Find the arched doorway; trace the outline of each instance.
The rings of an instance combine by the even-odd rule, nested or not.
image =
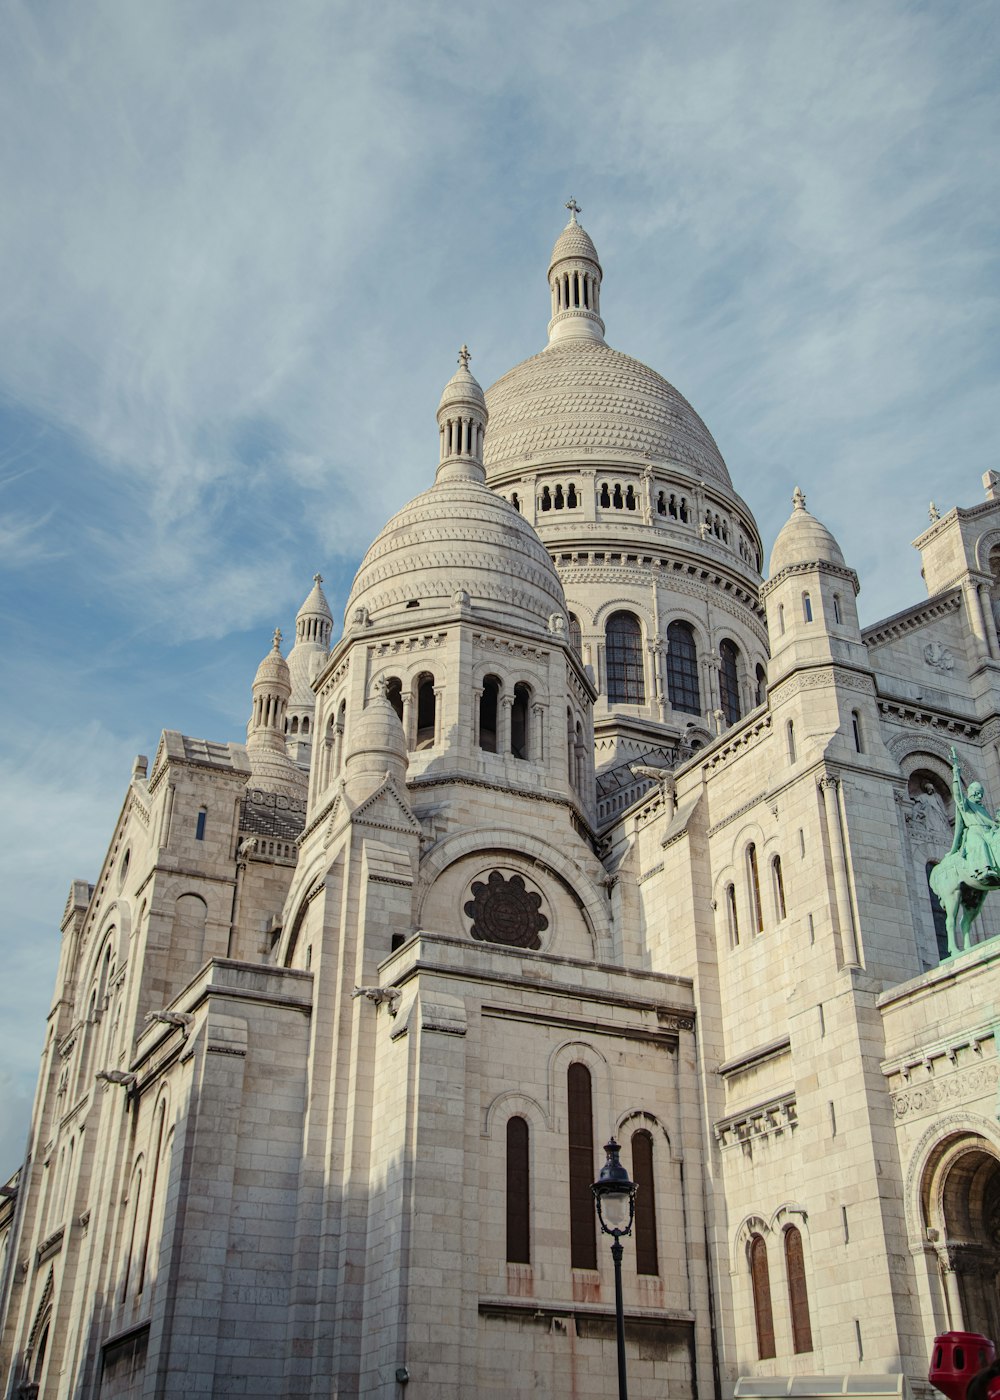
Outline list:
[[[995,1340],[1000,1339],[1000,1157],[994,1145],[981,1136],[971,1134],[944,1144],[925,1175],[924,1207],[929,1229],[937,1233],[936,1247],[950,1305],[951,1327],[985,1334]]]

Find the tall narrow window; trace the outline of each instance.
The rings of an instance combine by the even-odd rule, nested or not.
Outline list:
[[[579,657],[582,653],[582,635],[581,626],[578,618],[570,612],[569,617],[569,638],[571,647]]]
[[[735,885],[731,883],[726,886],[726,903],[730,946],[734,948],[738,946],[740,942],[738,916]]]
[[[930,887],[930,875],[938,862],[932,861],[927,861],[925,868],[926,877],[928,882],[928,892],[931,905],[936,942],[940,962],[948,957],[948,945],[946,915],[944,908],[934,892]]]
[[[755,694],[755,704],[762,704],[766,698],[767,688],[766,671],[762,665],[758,664],[756,668],[755,679],[756,679]]]
[[[511,753],[515,758],[525,760],[529,758],[529,723],[530,689],[525,683],[515,684],[513,704],[511,710]]]
[[[683,712],[700,714],[701,710],[696,643],[692,626],[684,621],[674,621],[669,624],[667,631],[668,648],[667,653],[668,695],[672,707]]]
[[[738,652],[734,643],[727,639],[720,644],[720,688],[722,709],[728,724],[734,724],[740,719],[741,713],[739,685],[739,669]]]
[[[813,613],[810,594],[807,592],[802,593],[803,618],[806,623],[811,623],[813,620]]]
[[[750,893],[752,918],[755,932],[760,934],[763,930],[763,924],[758,865],[756,848],[754,843],[750,843],[747,848],[746,857],[748,882]]]
[[[796,750],[794,730],[794,721],[788,720],[786,728],[786,737],[788,762],[793,765],[796,761]]]
[[[507,1121],[506,1144],[506,1261],[514,1263],[530,1263],[530,1228],[529,1133],[527,1121],[520,1117],[512,1117]]]
[[[137,1293],[141,1294],[145,1283],[147,1259],[149,1254],[150,1238],[155,1209],[165,1123],[166,1105],[162,1100],[159,1109],[155,1144],[150,1165],[150,1180],[149,1197],[146,1209],[146,1220],[136,1277]]]
[[[786,918],[786,909],[782,870],[780,856],[775,855],[772,860],[771,865],[774,903],[776,921],[781,922]]]
[[[636,1267],[639,1274],[655,1275],[659,1274],[653,1167],[653,1142],[651,1134],[645,1129],[634,1133],[631,1140],[633,1179],[637,1186],[635,1201],[635,1237]]]
[[[497,729],[500,682],[496,676],[487,676],[484,681],[479,708],[479,746],[484,752],[497,753]]]
[[[834,620],[836,624],[841,624],[843,619],[840,596],[834,593],[833,601]]]
[[[575,1062],[569,1068],[567,1077],[569,1140],[569,1185],[571,1264],[573,1268],[594,1270],[597,1266],[595,1223],[596,1215],[591,1187],[594,1177],[593,1135],[590,1071],[581,1063]]]
[[[852,712],[852,733],[856,751],[860,753],[864,752],[862,733],[860,712],[856,710]]]
[[[755,1233],[750,1240],[749,1258],[759,1359],[763,1360],[775,1357],[775,1339],[766,1244],[761,1235]]]
[[[801,1235],[797,1227],[791,1226],[785,1230],[785,1257],[794,1353],[799,1354],[812,1352],[813,1346]]]
[[[435,741],[436,727],[436,699],[433,676],[425,673],[419,677],[417,685],[417,724],[416,745],[418,749],[432,747]]]
[[[608,700],[613,704],[645,704],[645,693],[641,628],[637,619],[628,612],[617,612],[609,618],[605,632]]]
[[[785,630],[784,604],[778,604],[778,625],[779,635],[784,634]]]
[[[206,824],[207,820],[207,810],[203,808],[198,811],[196,822],[196,840],[202,841],[205,837]]]

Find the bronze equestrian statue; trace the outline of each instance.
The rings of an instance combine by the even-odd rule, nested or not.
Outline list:
[[[971,924],[978,915],[989,891],[1000,888],[1000,822],[993,818],[983,803],[984,789],[977,780],[969,784],[964,794],[957,755],[954,746],[951,750],[955,812],[954,838],[951,849],[930,872],[930,886],[945,911],[949,958],[968,947]],[[961,913],[961,948],[958,934]]]

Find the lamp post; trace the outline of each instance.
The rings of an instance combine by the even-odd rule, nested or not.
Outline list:
[[[612,1236],[611,1250],[615,1275],[617,1349],[619,1400],[627,1400],[627,1392],[621,1266],[623,1254],[622,1237],[631,1233],[634,1216],[636,1186],[619,1160],[620,1146],[613,1137],[605,1146],[606,1160],[592,1189],[602,1232]]]

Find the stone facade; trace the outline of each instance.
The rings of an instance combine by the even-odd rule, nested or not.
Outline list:
[[[949,1325],[1000,1334],[1000,1146],[997,1045],[1000,911],[987,902],[968,947],[950,958],[926,878],[952,841],[951,757],[1000,795],[1000,500],[990,475],[985,503],[936,518],[918,541],[929,597],[870,629],[858,627],[856,575],[798,490],[764,577],[760,533],[703,421],[666,380],[605,344],[599,257],[573,211],[551,257],[549,345],[482,393],[463,354],[438,408],[440,459],[434,483],[390,521],[361,562],[337,643],[319,577],[300,611],[287,664],[277,638],[254,677],[246,745],[163,733],[152,765],[138,758],[102,870],[71,888],[27,1157],[0,1194],[0,1355],[5,1395],[148,1397],[183,1395],[489,1397],[607,1395],[614,1379],[614,1288],[588,1190],[612,1133],[641,1188],[623,1278],[631,1393],[640,1399],[732,1394],[739,1379],[784,1395],[790,1376],[826,1376],[831,1393],[900,1374],[922,1389],[932,1336]]]

